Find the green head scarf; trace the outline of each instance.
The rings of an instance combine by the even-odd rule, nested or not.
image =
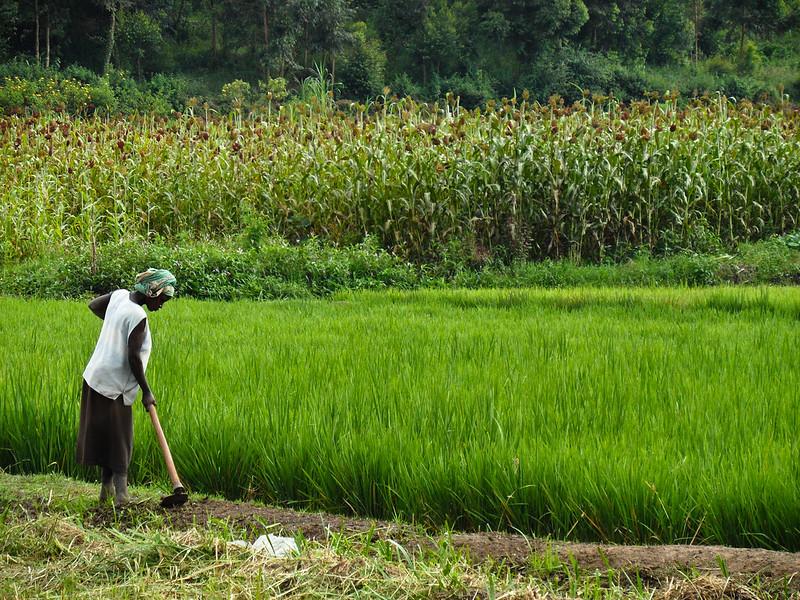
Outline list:
[[[149,268],[148,270],[137,275],[134,289],[144,294],[149,297],[156,297],[162,294],[171,297],[175,295],[175,291],[176,279],[170,271],[163,269],[159,269]]]

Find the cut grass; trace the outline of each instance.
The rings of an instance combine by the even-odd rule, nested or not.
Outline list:
[[[624,599],[645,598],[679,599],[696,597],[735,598],[789,597],[784,588],[774,582],[744,581],[693,573],[658,580],[607,570],[592,572],[581,570],[576,563],[562,562],[553,554],[544,553],[532,556],[528,568],[518,568],[495,562],[476,564],[447,544],[447,538],[431,539],[432,552],[411,553],[388,540],[373,539],[372,535],[349,535],[331,532],[326,540],[318,542],[300,539],[300,552],[297,556],[273,558],[232,546],[228,543],[245,533],[222,521],[181,531],[171,529],[159,514],[142,510],[134,524],[127,520],[96,527],[88,516],[94,506],[85,502],[97,492],[96,486],[53,475],[21,477],[0,473],[0,598],[51,598],[62,597],[103,598],[171,597],[236,598],[336,598],[344,596],[360,598],[553,598],[570,597]],[[137,487],[132,491],[139,497],[155,500],[159,490]]]

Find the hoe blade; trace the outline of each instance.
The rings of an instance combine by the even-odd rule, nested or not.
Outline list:
[[[176,487],[171,495],[162,498],[160,504],[162,507],[169,508],[179,507],[188,501],[188,495],[183,487]]]

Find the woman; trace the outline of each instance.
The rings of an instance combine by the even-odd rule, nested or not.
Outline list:
[[[156,402],[145,375],[151,348],[151,338],[144,306],[151,312],[158,310],[175,295],[176,278],[167,270],[151,268],[137,276],[133,291],[122,289],[97,297],[89,304],[89,308],[104,321],[95,350],[83,374],[83,385],[76,457],[79,464],[100,466],[102,479],[100,501],[113,497],[116,505],[121,506],[128,502],[127,475],[132,453],[133,439],[132,407],[140,387],[142,391],[142,402],[146,410]]]

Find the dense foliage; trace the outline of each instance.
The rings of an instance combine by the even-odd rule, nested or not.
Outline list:
[[[297,245],[274,239],[263,240],[255,247],[250,238],[211,242],[190,242],[185,240],[176,245],[134,239],[66,252],[62,251],[3,266],[0,270],[0,287],[6,295],[46,298],[78,298],[128,287],[145,265],[158,265],[170,269],[179,279],[179,296],[215,300],[262,300],[327,297],[349,290],[419,289],[424,288],[520,288],[709,286],[723,284],[775,284],[792,285],[800,283],[800,235],[792,234],[752,244],[741,244],[735,253],[705,254],[686,252],[659,258],[643,253],[621,263],[577,264],[568,260],[476,265],[455,248],[445,252],[436,262],[421,265],[409,263],[376,247],[373,237],[356,246],[341,248],[326,246],[313,238]]]
[[[142,82],[159,73],[177,74],[178,86],[189,80],[187,95],[216,100],[223,84],[240,78],[254,85],[282,78],[294,89],[321,64],[330,75],[336,95],[361,100],[378,95],[386,84],[400,94],[433,99],[453,90],[469,106],[526,88],[541,101],[554,93],[573,98],[584,87],[625,98],[640,95],[647,89],[679,89],[684,93],[722,90],[738,97],[764,94],[779,98],[782,91],[797,93],[798,36],[792,33],[800,15],[798,0],[747,1],[737,0],[528,0],[517,2],[490,0],[143,0],[0,0],[0,61],[22,56],[42,67],[77,64],[99,74],[123,70]]]

